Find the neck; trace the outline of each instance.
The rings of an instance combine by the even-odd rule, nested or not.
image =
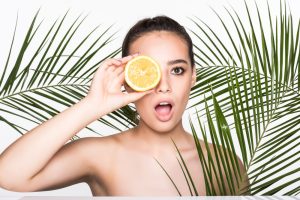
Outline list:
[[[153,129],[146,124],[146,123],[141,120],[138,126],[133,129],[133,133],[135,138],[137,139],[146,146],[149,147],[154,154],[159,153],[157,154],[161,154],[163,150],[170,151],[170,150],[174,151],[174,147],[175,147],[172,141],[172,139],[179,148],[181,146],[187,143],[187,135],[188,134],[184,129],[182,125],[182,121],[180,119],[180,122],[172,129],[168,131],[164,132],[157,132],[159,131]]]

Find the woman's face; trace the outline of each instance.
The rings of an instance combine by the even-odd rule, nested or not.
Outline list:
[[[147,33],[139,38],[130,45],[129,53],[132,54],[139,52],[140,55],[144,55],[152,57],[161,67],[162,76],[160,82],[151,94],[147,95],[135,102],[136,109],[141,118],[141,123],[145,123],[153,129],[159,132],[166,132],[172,130],[180,121],[188,101],[191,87],[194,85],[196,78],[195,67],[192,69],[186,42],[180,37],[174,33],[166,31],[155,31],[153,32]]]

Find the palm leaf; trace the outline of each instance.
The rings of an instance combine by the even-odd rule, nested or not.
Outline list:
[[[195,185],[192,177],[184,160],[183,157],[180,152],[178,148],[173,139],[172,140],[172,141],[180,158],[180,162],[177,158],[179,165],[180,163],[180,166],[187,182],[187,184],[188,184],[191,195],[193,195],[192,191],[191,190],[190,184],[191,184],[193,188],[194,194],[198,196],[198,192]],[[187,178],[186,176],[187,174]]]
[[[172,183],[175,188],[176,189],[179,196],[183,196],[182,195],[179,190],[177,186],[169,174],[159,161],[155,158],[154,158],[158,164],[162,169],[168,177],[169,179]]]
[[[37,125],[47,120],[57,114],[65,108],[69,107],[74,104],[87,95],[92,76],[102,61],[108,58],[113,57],[119,54],[120,49],[108,50],[109,46],[113,40],[115,33],[111,33],[112,27],[103,28],[100,31],[98,26],[82,38],[84,39],[75,40],[75,36],[78,38],[80,29],[86,17],[79,16],[68,26],[65,21],[68,16],[68,11],[61,19],[57,19],[48,29],[44,35],[41,35],[40,30],[43,24],[38,21],[39,12],[38,11],[31,22],[15,61],[10,52],[14,51],[17,22],[7,59],[1,75],[0,84],[0,103],[1,107],[0,112],[1,120],[17,131],[22,134],[31,129],[33,125]],[[126,106],[98,120],[98,124],[106,126],[116,130],[120,130],[136,124],[133,107]],[[100,134],[93,127],[95,124],[85,128],[93,133]],[[20,124],[20,120],[24,121],[25,126]],[[30,127],[27,122],[32,124]]]
[[[197,83],[192,90],[190,100],[194,103],[188,108],[197,108],[197,116],[202,118],[209,128],[209,133],[201,134],[205,142],[210,135],[213,144],[217,146],[224,146],[231,152],[236,151],[241,157],[250,179],[250,193],[264,195],[283,194],[298,195],[300,180],[294,177],[299,175],[298,167],[300,163],[299,159],[300,125],[300,111],[299,76],[300,54],[299,33],[300,19],[294,20],[291,13],[287,12],[286,5],[281,5],[279,21],[272,18],[270,9],[268,4],[268,16],[267,23],[269,27],[265,25],[259,9],[256,4],[256,14],[252,14],[245,0],[245,7],[248,18],[248,24],[240,18],[235,10],[225,9],[233,23],[233,29],[229,29],[226,21],[215,11],[228,38],[230,45],[225,46],[219,36],[220,32],[216,32],[200,19],[192,19],[195,25],[192,32],[195,36],[196,56],[199,67],[197,71]],[[220,155],[220,161],[213,164],[216,169],[221,165],[225,167],[236,166],[236,161],[225,155]],[[233,189],[234,177],[238,177],[237,168],[231,170],[234,174],[230,174],[230,169],[224,176]],[[222,119],[230,122],[227,126],[231,128],[216,140],[217,132],[223,132],[219,123]],[[214,195],[211,183],[207,194]],[[219,186],[220,192],[224,181],[220,180]],[[258,19],[258,26],[254,23],[255,15]],[[205,171],[206,177],[213,172]],[[200,160],[204,161],[203,156],[199,154]],[[210,179],[206,178],[207,185]],[[203,133],[203,128],[199,130]],[[224,137],[226,134],[229,138]]]

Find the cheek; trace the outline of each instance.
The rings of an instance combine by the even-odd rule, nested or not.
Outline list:
[[[140,115],[143,112],[149,112],[145,110],[151,109],[149,104],[150,100],[148,96],[147,95],[143,97],[134,103],[137,110]]]
[[[180,82],[178,80],[175,88],[175,91],[173,91],[177,93],[177,96],[176,94],[178,101],[183,105],[181,106],[185,107],[189,99],[190,92],[191,88],[191,84],[190,81],[184,81]]]
[[[181,80],[177,78],[176,80],[175,77],[173,81],[172,79],[172,86],[173,92],[179,93],[184,96],[189,96],[189,95],[191,88],[191,80],[192,82],[191,78],[182,78]]]

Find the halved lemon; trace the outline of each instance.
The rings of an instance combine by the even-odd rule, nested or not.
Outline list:
[[[159,64],[151,58],[147,56],[138,56],[128,62],[125,67],[125,80],[128,85],[133,89],[136,91],[144,91],[149,90],[157,86],[161,78],[161,70]]]

